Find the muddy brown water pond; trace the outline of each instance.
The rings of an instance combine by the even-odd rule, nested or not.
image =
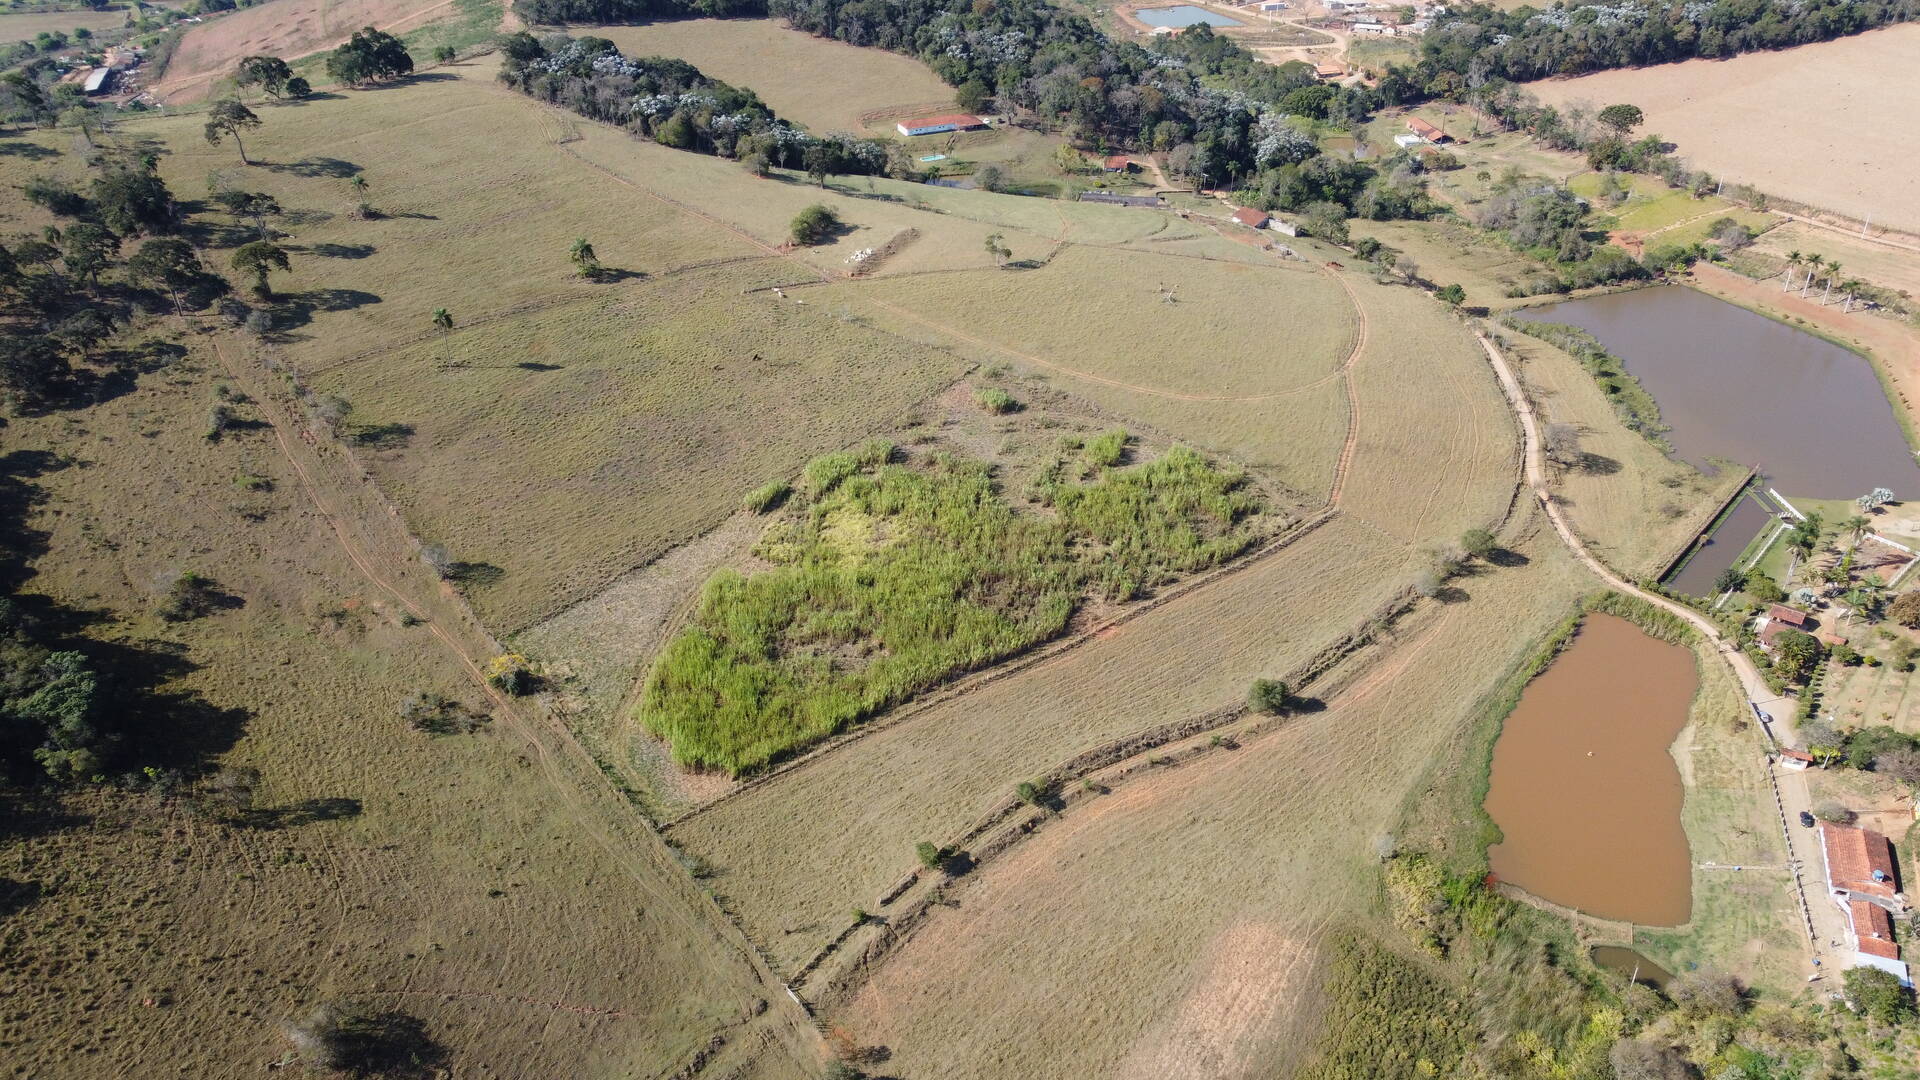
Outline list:
[[[1615,946],[1596,946],[1591,951],[1593,962],[1602,969],[1616,973],[1629,980],[1658,989],[1664,989],[1673,978],[1672,974],[1630,948]]]
[[[1488,851],[1492,870],[1500,878],[1545,899],[1594,916],[1652,926],[1675,926],[1689,921],[1691,901],[1691,858],[1681,820],[1682,780],[1668,749],[1685,725],[1699,679],[1690,649],[1656,640],[1618,616],[1590,614],[1571,645],[1527,687],[1496,743],[1485,807],[1505,837]]]
[[[1667,286],[1603,295],[1517,312],[1518,318],[1570,324],[1588,330],[1636,376],[1657,401],[1677,455],[1703,468],[1712,457],[1759,467],[1785,495],[1824,499],[1852,498],[1884,485],[1902,499],[1920,498],[1920,470],[1869,360],[1825,340],[1688,287]]]

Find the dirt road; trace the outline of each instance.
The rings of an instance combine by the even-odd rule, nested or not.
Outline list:
[[[1751,709],[1787,721],[1796,702],[1772,692],[1751,659],[1723,636],[1718,626],[1698,612],[1627,582],[1592,554],[1572,528],[1550,490],[1537,418],[1512,368],[1489,339],[1475,331],[1523,432],[1526,483],[1567,549],[1594,574],[1616,591],[1633,596],[1686,620],[1710,641],[1738,678]],[[1782,783],[1776,769],[1769,768],[1784,843],[1791,856],[1801,919],[1809,937],[1808,973],[1815,973],[1830,942],[1845,940],[1838,907],[1826,902],[1820,883],[1825,870],[1812,831],[1797,826],[1798,814],[1811,809],[1803,776],[1800,783]],[[1768,724],[1760,725],[1770,751],[1776,734]]]

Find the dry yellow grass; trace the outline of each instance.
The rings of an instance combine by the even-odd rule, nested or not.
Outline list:
[[[71,39],[76,27],[95,31],[127,25],[128,14],[125,10],[103,11],[76,9],[67,11],[0,14],[0,41],[15,41],[30,40],[43,32],[65,33]]]
[[[782,280],[779,266],[752,264],[669,277],[570,306],[552,308],[328,371],[314,385],[355,404],[354,423],[409,425],[414,431],[405,449],[367,455],[382,484],[407,510],[410,525],[425,541],[446,543],[457,560],[501,566],[505,578],[472,593],[477,608],[491,624],[514,631],[601,589],[621,573],[711,529],[755,486],[797,473],[807,459],[888,429],[904,410],[959,376],[962,363],[830,316],[825,308],[745,291]]]
[[[1519,452],[1517,431],[1493,375],[1471,334],[1443,305],[1418,289],[1353,283],[1368,316],[1367,342],[1352,371],[1358,434],[1341,506],[1402,542],[1418,545],[1454,541],[1468,528],[1483,527],[1503,516],[1518,478]]]
[[[642,26],[607,26],[585,31],[612,40],[628,55],[678,57],[710,76],[753,91],[779,116],[820,132],[861,132],[863,114],[907,106],[924,106],[929,113],[954,110],[953,90],[920,61],[898,54],[855,46],[794,30],[772,20],[701,20],[659,22]]]
[[[1527,84],[1544,103],[1635,103],[1647,113],[1644,128],[1677,144],[1679,155],[1717,175],[1804,203],[1895,227],[1920,230],[1920,183],[1909,163],[1920,153],[1920,138],[1900,104],[1920,97],[1920,69],[1911,61],[1920,46],[1920,26],[1902,25],[1788,50],[1751,53],[1728,60],[1698,60]]]
[[[671,830],[673,840],[719,867],[716,888],[780,962],[794,967],[847,925],[847,913],[855,906],[873,907],[876,895],[913,868],[913,844],[925,839],[945,844],[969,822],[1009,795],[1015,785],[1076,754],[1139,731],[1242,702],[1252,678],[1282,676],[1358,625],[1402,583],[1409,553],[1378,541],[1363,527],[1338,518],[1293,545],[1233,575],[1211,582],[1069,652],[964,695],[940,701],[725,802]]]
[[[525,1076],[628,1076],[637,1061],[675,1069],[720,1032],[735,1040],[724,1058],[744,1061],[766,1021],[742,1025],[765,990],[682,873],[612,795],[553,785],[543,747],[498,719],[479,735],[433,739],[405,729],[396,710],[406,694],[425,688],[485,707],[475,685],[423,627],[401,626],[399,609],[349,563],[264,430],[235,430],[216,444],[201,437],[217,369],[199,354],[88,410],[10,421],[3,435],[10,470],[48,451],[85,464],[30,478],[48,499],[27,522],[48,544],[26,589],[105,616],[90,637],[164,652],[178,672],[161,689],[202,699],[210,715],[190,737],[264,773],[256,805],[288,815],[277,827],[231,828],[190,813],[180,802],[103,789],[10,817],[0,875],[39,887],[40,898],[7,915],[10,1013],[0,1024],[9,1062],[26,1074],[79,1077],[255,1075],[287,1051],[277,1023],[331,998],[412,1012],[451,1051],[453,1072]],[[167,624],[148,613],[165,582],[185,568],[208,574],[244,605],[190,623]],[[311,800],[346,800],[347,816],[314,821],[298,809]],[[807,1072],[774,1046],[765,1075],[797,1080]],[[269,480],[271,490],[241,490],[241,473]]]
[[[1856,237],[1845,231],[1835,231],[1796,221],[1777,226],[1756,240],[1752,249],[1782,260],[1790,253],[1819,254],[1842,263],[1842,277],[1857,277],[1875,285],[1920,297],[1920,257],[1911,251],[1893,248]],[[1796,281],[1805,277],[1804,273],[1796,273]]]
[[[453,12],[458,0],[277,0],[221,15],[188,30],[179,44],[159,84],[148,88],[164,103],[177,104],[203,100],[219,80],[229,78],[241,57],[268,54],[290,60],[332,48],[345,41],[358,29],[370,25],[397,34]]]
[[[900,1074],[993,1078],[1050,1068],[1085,1075],[1148,1075],[1168,1040],[1178,1040],[1186,1076],[1285,1073],[1311,1051],[1319,984],[1314,955],[1330,935],[1369,922],[1376,891],[1374,837],[1394,824],[1402,798],[1425,762],[1457,738],[1476,701],[1525,645],[1560,617],[1579,580],[1555,545],[1514,541],[1532,562],[1473,580],[1468,604],[1427,606],[1397,629],[1392,646],[1358,661],[1326,711],[1301,716],[1272,734],[1172,769],[1151,770],[1107,795],[1078,801],[1022,843],[950,888],[953,906],[935,908],[925,924],[834,1015],[863,1045],[885,1045]],[[1205,669],[1214,652],[1197,641],[1189,644],[1189,669]],[[1034,1016],[1047,1016],[1045,1039],[1032,1037]],[[1512,633],[1490,639],[1485,628],[1496,623]]]

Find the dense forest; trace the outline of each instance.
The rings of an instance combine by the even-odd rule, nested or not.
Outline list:
[[[1649,0],[1615,0],[1609,3],[1557,4],[1543,10],[1525,6],[1508,10],[1478,3],[1447,14],[1424,36],[1414,72],[1406,73],[1420,92],[1430,96],[1450,96],[1493,79],[1519,81],[1696,58],[1718,58],[1827,40],[1914,18],[1920,11],[1910,0],[1720,0],[1713,2],[1666,3]]]

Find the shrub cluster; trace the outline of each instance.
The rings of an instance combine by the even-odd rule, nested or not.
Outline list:
[[[1178,573],[1214,564],[1243,550],[1254,535],[1244,518],[1258,507],[1239,475],[1211,468],[1196,452],[1177,447],[1153,462],[1107,472],[1092,483],[1053,482],[1047,490],[1058,512],[1051,518],[1015,513],[997,492],[988,465],[940,454],[916,465],[890,464],[895,448],[879,440],[854,451],[826,455],[807,466],[801,489],[807,499],[771,526],[758,551],[777,567],[749,576],[725,570],[707,583],[693,620],[659,655],[646,683],[639,714],[650,731],[667,740],[680,764],[737,774],[758,769],[957,674],[985,666],[1060,633],[1082,596],[1094,588],[1124,598]]]

